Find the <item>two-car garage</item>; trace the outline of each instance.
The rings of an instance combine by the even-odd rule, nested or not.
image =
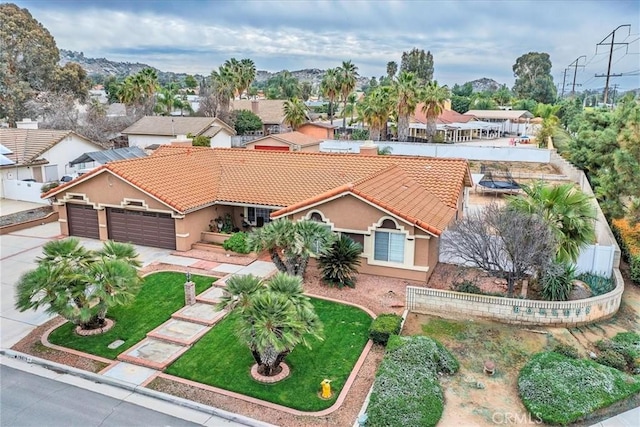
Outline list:
[[[130,242],[135,244],[170,249],[176,249],[175,221],[170,214],[157,212],[139,211],[117,208],[106,207],[108,238],[120,242]],[[98,211],[90,205],[67,203],[67,219],[69,231],[69,235],[99,239],[99,228]]]

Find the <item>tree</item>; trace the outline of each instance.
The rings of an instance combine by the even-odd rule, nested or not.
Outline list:
[[[329,101],[329,113],[330,123],[333,124],[334,107],[334,103],[337,96],[340,90],[338,80],[338,72],[336,68],[331,68],[326,70],[320,85],[320,89],[322,93]]]
[[[373,141],[380,141],[383,130],[384,130],[390,115],[395,105],[392,88],[388,86],[378,86],[359,102],[358,107],[358,111],[362,122],[366,123],[369,127],[369,133]]]
[[[268,223],[264,227],[255,229],[250,233],[247,239],[247,246],[254,252],[268,251],[273,262],[280,271],[296,276],[303,276],[311,255],[317,255],[325,247],[332,242],[333,235],[327,227],[317,222],[308,220],[299,221],[295,223],[285,219],[280,219]]]
[[[357,108],[357,97],[356,93],[352,93],[348,96],[347,101],[347,103],[345,108],[342,112],[344,118],[345,117],[350,116],[350,123],[353,124],[354,122],[354,117],[356,114]]]
[[[433,77],[433,57],[429,50],[426,52],[422,49],[413,48],[410,52],[403,52],[401,60],[400,71],[413,72],[421,85],[430,82]]]
[[[473,91],[473,87],[471,83],[472,82],[466,82],[465,84],[461,86],[455,83],[451,90],[452,94],[458,96],[466,97],[470,97],[472,95]]]
[[[329,248],[323,250],[318,258],[318,264],[322,273],[324,282],[330,285],[334,285],[340,288],[347,286],[353,288],[355,287],[355,275],[357,272],[357,268],[360,264],[360,255],[362,252],[362,246],[343,234],[337,239],[333,243]]]
[[[551,103],[556,99],[556,90],[551,73],[552,64],[548,53],[530,52],[519,57],[513,67],[514,76],[516,79],[513,91],[518,98],[530,98],[538,102]]]
[[[445,86],[439,86],[437,81],[431,81],[426,85],[422,95],[422,102],[424,103],[422,110],[426,117],[427,121],[426,132],[428,140],[432,142],[437,131],[436,124],[436,120],[443,110],[445,101],[450,97],[449,89]]]
[[[267,82],[267,93],[269,99],[290,99],[294,97],[298,97],[300,93],[300,87],[298,79],[287,70],[283,70]]]
[[[343,61],[342,66],[337,68],[339,91],[343,101],[343,110],[345,110],[349,94],[354,90],[358,76],[358,67],[356,66],[350,61]],[[346,129],[346,116],[343,116],[343,130]]]
[[[516,282],[527,277],[532,273],[541,273],[552,260],[556,245],[554,234],[543,219],[538,216],[516,211],[493,203],[480,210],[471,212],[445,231],[441,238],[441,254],[459,260],[463,264],[478,267],[493,275],[507,280],[508,292],[511,296]]]
[[[234,96],[241,97],[244,92],[248,89],[255,78],[256,72],[256,68],[254,62],[250,59],[246,58],[239,61],[234,58],[232,58],[224,62],[224,67],[231,71],[233,75],[234,85]]]
[[[263,129],[263,123],[259,116],[251,111],[247,110],[237,110],[232,113],[232,119],[237,135],[243,135],[251,131],[259,131]]]
[[[237,337],[248,346],[258,367],[258,373],[265,376],[277,375],[281,370],[280,365],[291,351],[300,344],[310,347],[308,337],[323,340],[323,327],[308,297],[304,296],[301,278],[279,273],[264,283],[256,276],[233,276],[226,283],[225,294],[218,306],[219,310],[226,309],[237,313]]]
[[[554,233],[557,245],[556,258],[558,262],[576,262],[582,248],[591,243],[595,242],[595,230],[596,212],[593,199],[578,189],[571,183],[559,185],[546,185],[543,181],[538,181],[533,186],[521,185],[527,196],[511,196],[508,200],[509,208],[531,215],[537,215],[545,221]]]
[[[415,75],[411,72],[401,71],[394,83],[394,97],[396,101],[396,108],[398,116],[398,140],[402,142],[408,141],[409,135],[409,121],[410,117],[414,112],[419,100],[419,96],[418,81]]]
[[[301,97],[304,102],[308,101],[312,93],[312,86],[311,82],[305,81],[306,82],[302,82],[300,89],[301,89]]]
[[[493,99],[501,106],[507,106],[510,104],[511,100],[512,94],[508,87],[507,86],[503,84],[493,95]]]
[[[193,75],[187,75],[185,78],[185,85],[187,89],[193,93],[196,87],[197,88],[198,87],[198,83],[196,79]]]
[[[131,245],[112,242],[105,243],[100,251],[90,251],[84,248],[76,237],[70,239],[51,241],[43,246],[43,257],[37,259],[37,267],[23,275],[18,281],[17,290],[16,308],[21,311],[45,307],[48,313],[60,315],[69,321],[86,329],[100,328],[104,325],[108,308],[129,303],[134,299],[141,286],[141,282],[136,269],[140,264],[137,260],[137,254]]]
[[[292,98],[291,100],[286,100],[283,106],[284,116],[284,122],[290,126],[294,130],[295,130],[306,121],[307,114],[306,109],[307,111],[306,105],[300,99],[296,98]]]
[[[398,71],[398,65],[395,61],[391,61],[387,63],[386,69],[387,73],[387,77],[391,80],[395,77]]]
[[[153,111],[164,116],[168,116],[172,114],[174,110],[181,110],[179,111],[187,110],[188,112],[192,112],[191,106],[187,99],[179,96],[179,89],[178,85],[174,83],[171,83],[160,89],[156,95],[156,104]]]
[[[154,96],[158,88],[158,78],[157,73],[154,69],[146,68],[136,74],[126,77],[119,86],[117,92],[118,101],[126,104],[128,108],[132,109],[134,116],[148,115],[153,111],[155,99]]]
[[[79,125],[78,110],[75,105],[75,100],[73,94],[52,92],[44,92],[37,97],[26,102],[25,106],[25,110],[29,116],[42,118],[40,127],[44,128],[64,130],[77,130]]]
[[[78,63],[69,62],[59,69],[58,74],[56,78],[55,89],[58,92],[70,94],[83,103],[85,103],[88,97],[91,84],[86,72]]]
[[[25,107],[26,101],[33,98],[37,93],[53,89],[58,70],[59,52],[54,39],[48,31],[36,20],[32,16],[27,9],[21,9],[14,4],[4,3],[0,5],[0,117],[7,117],[10,125],[15,125],[16,121],[24,117],[26,112]]]
[[[226,122],[229,121],[229,114],[230,102],[234,97],[237,89],[236,84],[236,76],[232,68],[227,65],[222,65],[217,71],[213,70],[211,74],[211,82],[212,92],[215,96],[218,104],[218,109],[215,116]]]

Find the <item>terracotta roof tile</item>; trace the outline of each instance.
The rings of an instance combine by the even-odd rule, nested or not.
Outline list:
[[[451,110],[443,110],[441,114],[437,117],[437,123],[441,124],[460,123],[466,123],[472,120],[476,120],[476,117],[469,113],[461,114],[455,111]],[[426,115],[424,114],[423,110],[424,103],[419,103],[415,109],[412,117],[412,121],[422,123],[424,124],[427,123]]]
[[[323,141],[320,139],[318,139],[297,131],[290,132],[276,134],[272,134],[252,141],[246,144],[247,145],[260,144],[260,142],[269,139],[275,139],[284,143],[288,145],[298,145],[302,147],[312,146],[314,145],[318,145]]]

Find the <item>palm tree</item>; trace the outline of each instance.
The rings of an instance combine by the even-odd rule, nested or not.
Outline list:
[[[395,77],[398,70],[398,64],[394,61],[389,61],[386,66],[387,76],[388,79],[391,80]]]
[[[394,95],[396,102],[396,106],[398,117],[398,140],[402,142],[408,141],[409,133],[409,122],[410,116],[414,113],[418,100],[418,81],[414,73],[405,71],[401,71],[394,83]]]
[[[238,88],[241,97],[243,92],[248,91],[248,90],[255,79],[256,73],[256,68],[254,63],[251,59],[245,58],[240,61],[239,71],[240,73],[238,80],[239,87]]]
[[[338,74],[337,69],[331,68],[326,70],[320,85],[320,89],[322,93],[329,101],[329,116],[331,124],[333,124],[334,102],[337,96],[339,91],[338,78]]]
[[[183,106],[183,105],[180,99],[176,97],[178,93],[178,88],[176,84],[171,83],[165,87],[159,89],[156,100],[157,100],[156,106],[154,107],[154,111],[158,114],[165,116],[171,115],[175,108],[179,108]]]
[[[296,276],[302,276],[306,269],[310,256],[317,254],[332,241],[333,235],[327,227],[315,221],[303,220],[294,223],[284,218],[267,223],[264,227],[253,230],[247,238],[247,247],[256,252],[268,251],[273,262],[280,271]]]
[[[296,345],[302,344],[309,347],[308,337],[323,340],[323,327],[308,297],[303,295],[302,279],[279,272],[265,284],[256,276],[234,276],[227,281],[226,294],[218,305],[218,309],[227,309],[238,313],[238,325],[237,332],[238,338],[248,346],[258,366],[258,372],[265,376],[272,376],[280,373],[280,364]]]
[[[421,97],[424,104],[422,110],[426,117],[427,121],[426,132],[427,138],[431,143],[437,131],[436,122],[438,117],[444,109],[444,105],[446,101],[450,96],[449,89],[445,86],[439,86],[436,80],[427,83]]]
[[[286,100],[283,106],[284,114],[284,119],[285,123],[289,125],[293,130],[295,130],[306,121],[306,111],[307,107],[300,99],[296,98],[292,98],[291,100]]]
[[[362,246],[345,235],[341,235],[331,246],[322,251],[318,259],[318,263],[323,275],[323,281],[330,285],[335,285],[340,288],[346,286],[355,287],[355,273],[357,273],[357,266],[360,265],[360,255],[362,252]]]
[[[353,124],[354,122],[354,117],[356,113],[357,109],[356,110],[357,100],[357,96],[355,93],[351,93],[348,97],[346,107],[343,111],[343,117],[350,116],[350,123]]]
[[[229,66],[224,65],[219,67],[218,71],[213,70],[211,76],[211,81],[212,89],[219,103],[219,116],[225,121],[228,117],[231,98],[232,100],[236,92],[236,78],[233,69]]]
[[[16,309],[22,311],[44,307],[48,313],[57,314],[85,329],[91,329],[103,326],[109,307],[126,304],[132,301],[140,288],[141,282],[136,269],[139,264],[135,250],[129,244],[105,244],[101,251],[89,251],[82,247],[78,239],[71,238],[66,240],[49,242],[43,246],[44,256],[37,259],[37,267],[21,276],[17,285]]]
[[[381,134],[387,123],[395,104],[393,97],[393,92],[391,86],[378,86],[359,102],[358,107],[358,111],[362,117],[362,121],[369,126],[370,134],[372,140],[377,141],[381,140]]]
[[[350,61],[343,61],[342,66],[337,68],[339,89],[343,102],[343,109],[346,109],[347,99],[349,95],[355,88],[358,76],[358,67],[356,66]],[[343,117],[343,130],[346,129],[346,117]]]
[[[580,254],[580,250],[585,246],[595,241],[595,226],[596,212],[593,199],[569,183],[560,185],[546,185],[540,181],[531,186],[522,185],[527,197],[511,196],[508,200],[509,207],[518,211],[541,216],[548,223],[555,235],[558,242],[556,256],[557,262],[575,262]]]

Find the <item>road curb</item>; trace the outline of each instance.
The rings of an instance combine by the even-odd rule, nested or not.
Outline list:
[[[247,417],[210,406],[140,386],[113,378],[107,377],[72,367],[43,359],[19,352],[7,349],[0,349],[0,355],[30,364],[35,364],[54,371],[82,378],[90,381],[115,387],[145,396],[153,398],[211,415],[248,426],[253,427],[276,427],[276,426]]]

